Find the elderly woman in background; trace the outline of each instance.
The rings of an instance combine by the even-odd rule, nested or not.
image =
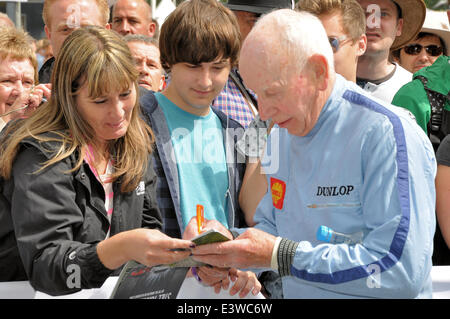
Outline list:
[[[392,52],[393,59],[403,67],[412,73],[414,73],[425,67],[432,65],[441,55],[450,55],[450,29],[446,13],[434,11],[428,9],[426,15],[425,21],[420,33],[418,34],[416,38],[405,46]]]
[[[128,261],[134,260],[148,266],[174,262],[189,256],[190,241],[170,238],[160,231],[162,220],[156,201],[156,176],[151,165],[153,137],[150,127],[140,118],[140,108],[137,97],[137,74],[132,56],[125,42],[112,31],[97,27],[86,27],[74,31],[66,40],[56,60],[52,81],[52,94],[49,102],[42,105],[27,119],[10,123],[0,143],[0,261],[0,280],[23,280],[27,278],[35,289],[51,294],[72,293],[79,289],[98,287],[117,269]],[[70,275],[69,266],[78,267],[81,286],[72,288],[66,283]]]
[[[17,29],[13,27],[2,28],[0,35],[0,132],[8,122],[16,118],[27,117],[41,102],[43,97],[49,98],[50,94],[50,85],[41,85],[35,86],[37,82],[37,64],[36,57],[30,42],[30,38],[26,32]]]

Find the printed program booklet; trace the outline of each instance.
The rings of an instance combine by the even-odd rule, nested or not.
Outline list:
[[[173,264],[148,267],[137,262],[133,261],[128,262],[122,270],[110,298],[113,299],[175,299],[177,296],[183,282],[190,267],[196,267],[206,265],[196,261],[190,257]],[[230,239],[214,229],[209,229],[191,240],[197,245],[201,245],[211,243],[226,241]]]
[[[201,245],[213,243],[222,242],[230,240],[230,239],[218,231],[214,229],[210,229],[197,236],[190,241],[194,242],[197,245]],[[191,256],[185,259],[169,265],[172,267],[197,267],[204,266],[207,264],[194,260]]]

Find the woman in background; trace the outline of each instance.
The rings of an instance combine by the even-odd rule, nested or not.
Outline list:
[[[37,85],[37,63],[35,54],[31,45],[31,37],[25,32],[12,27],[4,27],[0,33],[0,132],[10,120],[29,116],[42,101],[43,97],[50,98],[50,85]]]

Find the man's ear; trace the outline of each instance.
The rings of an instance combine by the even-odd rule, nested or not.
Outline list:
[[[106,29],[110,30],[111,28],[111,24],[109,23],[108,22],[105,26]]]
[[[149,25],[149,36],[152,37],[154,36],[156,29],[156,24],[153,22],[152,21]]]
[[[320,90],[326,90],[328,86],[328,81],[330,76],[329,72],[330,72],[327,60],[324,55],[314,54],[309,58],[306,66],[309,70],[311,76],[311,80],[314,81],[316,87]]]
[[[357,49],[357,57],[362,56],[365,52],[367,48],[367,38],[366,34],[362,34],[358,40],[357,41],[358,48]]]
[[[402,33],[403,25],[403,21],[404,21],[401,17],[399,20],[398,18],[397,27],[397,31],[396,35],[397,37],[401,35]]]
[[[162,75],[160,81],[159,87],[159,91],[162,91],[164,87],[165,81],[165,77],[166,76]]]
[[[50,39],[51,41],[51,33],[48,27],[46,26],[48,25],[44,25],[44,30],[49,41]]]

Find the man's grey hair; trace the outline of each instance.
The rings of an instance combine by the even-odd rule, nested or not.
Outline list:
[[[157,40],[153,38],[146,35],[138,34],[129,34],[124,37],[123,38],[126,43],[134,42],[138,42],[142,43],[149,44],[153,45],[159,48],[159,44]]]

